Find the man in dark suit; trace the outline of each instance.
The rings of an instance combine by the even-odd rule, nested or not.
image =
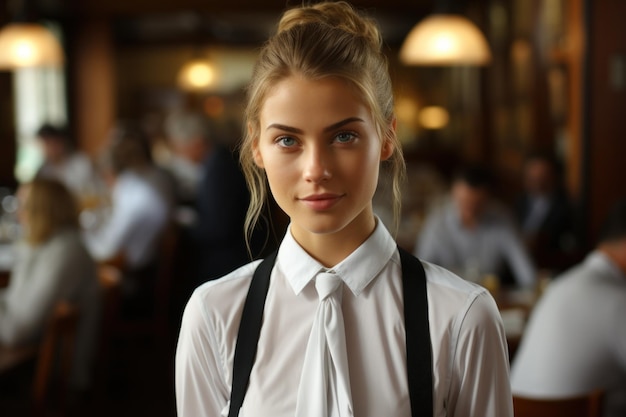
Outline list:
[[[526,160],[523,169],[523,183],[524,191],[516,203],[515,211],[527,246],[537,266],[557,271],[565,268],[574,262],[573,258],[578,249],[579,244],[575,227],[575,211],[572,203],[562,183],[558,161],[552,155],[537,152],[529,155]]]

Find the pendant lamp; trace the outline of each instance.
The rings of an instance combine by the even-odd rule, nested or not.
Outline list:
[[[7,14],[12,19],[4,27],[0,27],[0,69],[7,70],[13,70],[30,67],[58,67],[63,65],[64,60],[63,51],[58,38],[46,26],[39,24],[40,18],[38,7],[39,2],[32,0],[15,0],[6,4]]]
[[[177,81],[179,87],[185,91],[206,91],[216,84],[217,73],[216,68],[208,59],[196,58],[185,63],[178,72]]]
[[[400,50],[400,61],[407,65],[439,66],[472,65],[480,66],[488,64],[491,60],[491,53],[487,42],[481,31],[468,19],[460,15],[443,13],[430,15],[417,24],[408,34]]]

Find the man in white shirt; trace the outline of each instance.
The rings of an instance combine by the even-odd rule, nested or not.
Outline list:
[[[470,166],[460,171],[456,176],[452,186],[451,197],[430,213],[416,242],[415,255],[421,259],[440,265],[457,273],[465,279],[478,282],[486,275],[491,274],[501,276],[509,269],[517,285],[523,287],[531,286],[535,281],[535,268],[517,232],[513,221],[504,208],[496,204],[492,199],[490,187],[491,181],[489,172],[478,166]]]
[[[626,327],[624,320],[626,316],[626,202],[620,202],[607,219],[604,232],[597,248],[581,263],[558,277],[548,287],[532,313],[513,364],[511,382],[514,394],[530,397],[547,398],[576,396],[598,389],[606,390],[605,417],[626,416]]]
[[[403,314],[401,268],[396,243],[379,220],[376,229],[369,239],[333,269],[345,281],[342,301],[354,411],[358,417],[407,416],[411,415],[406,374],[405,328]],[[483,288],[462,280],[447,271],[432,264],[424,263],[426,273],[432,350],[434,416],[499,416],[512,415],[506,350],[493,350],[507,342],[495,302]],[[306,346],[318,303],[313,277],[324,267],[305,252],[288,231],[281,245],[271,279],[256,358],[240,416],[270,417],[293,416]],[[239,269],[222,279],[206,283],[195,291],[185,311],[176,360],[176,378],[178,410],[180,416],[227,416],[232,379],[233,357],[242,308],[257,261]]]
[[[97,261],[122,260],[125,272],[122,287],[127,301],[133,296],[148,298],[156,275],[158,244],[169,220],[170,206],[165,195],[156,184],[153,167],[147,157],[142,137],[131,130],[120,130],[111,139],[111,143],[103,161],[104,169],[111,187],[111,205],[109,214],[102,223],[86,231],[85,236],[88,249]],[[130,305],[140,305],[136,300],[125,304]],[[150,302],[142,300],[147,306]]]

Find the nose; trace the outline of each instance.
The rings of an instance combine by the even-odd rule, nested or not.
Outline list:
[[[320,146],[313,146],[305,152],[305,157],[303,175],[305,180],[309,182],[318,183],[329,180],[332,176],[330,168],[331,162],[331,158],[327,151]]]

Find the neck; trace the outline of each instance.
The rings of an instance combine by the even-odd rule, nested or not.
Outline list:
[[[291,232],[295,240],[314,258],[327,268],[331,268],[341,262],[359,247],[373,232],[376,226],[376,219],[371,211],[365,218],[353,220],[350,224],[338,231],[329,233],[312,233],[304,230],[292,224],[291,228]]]

